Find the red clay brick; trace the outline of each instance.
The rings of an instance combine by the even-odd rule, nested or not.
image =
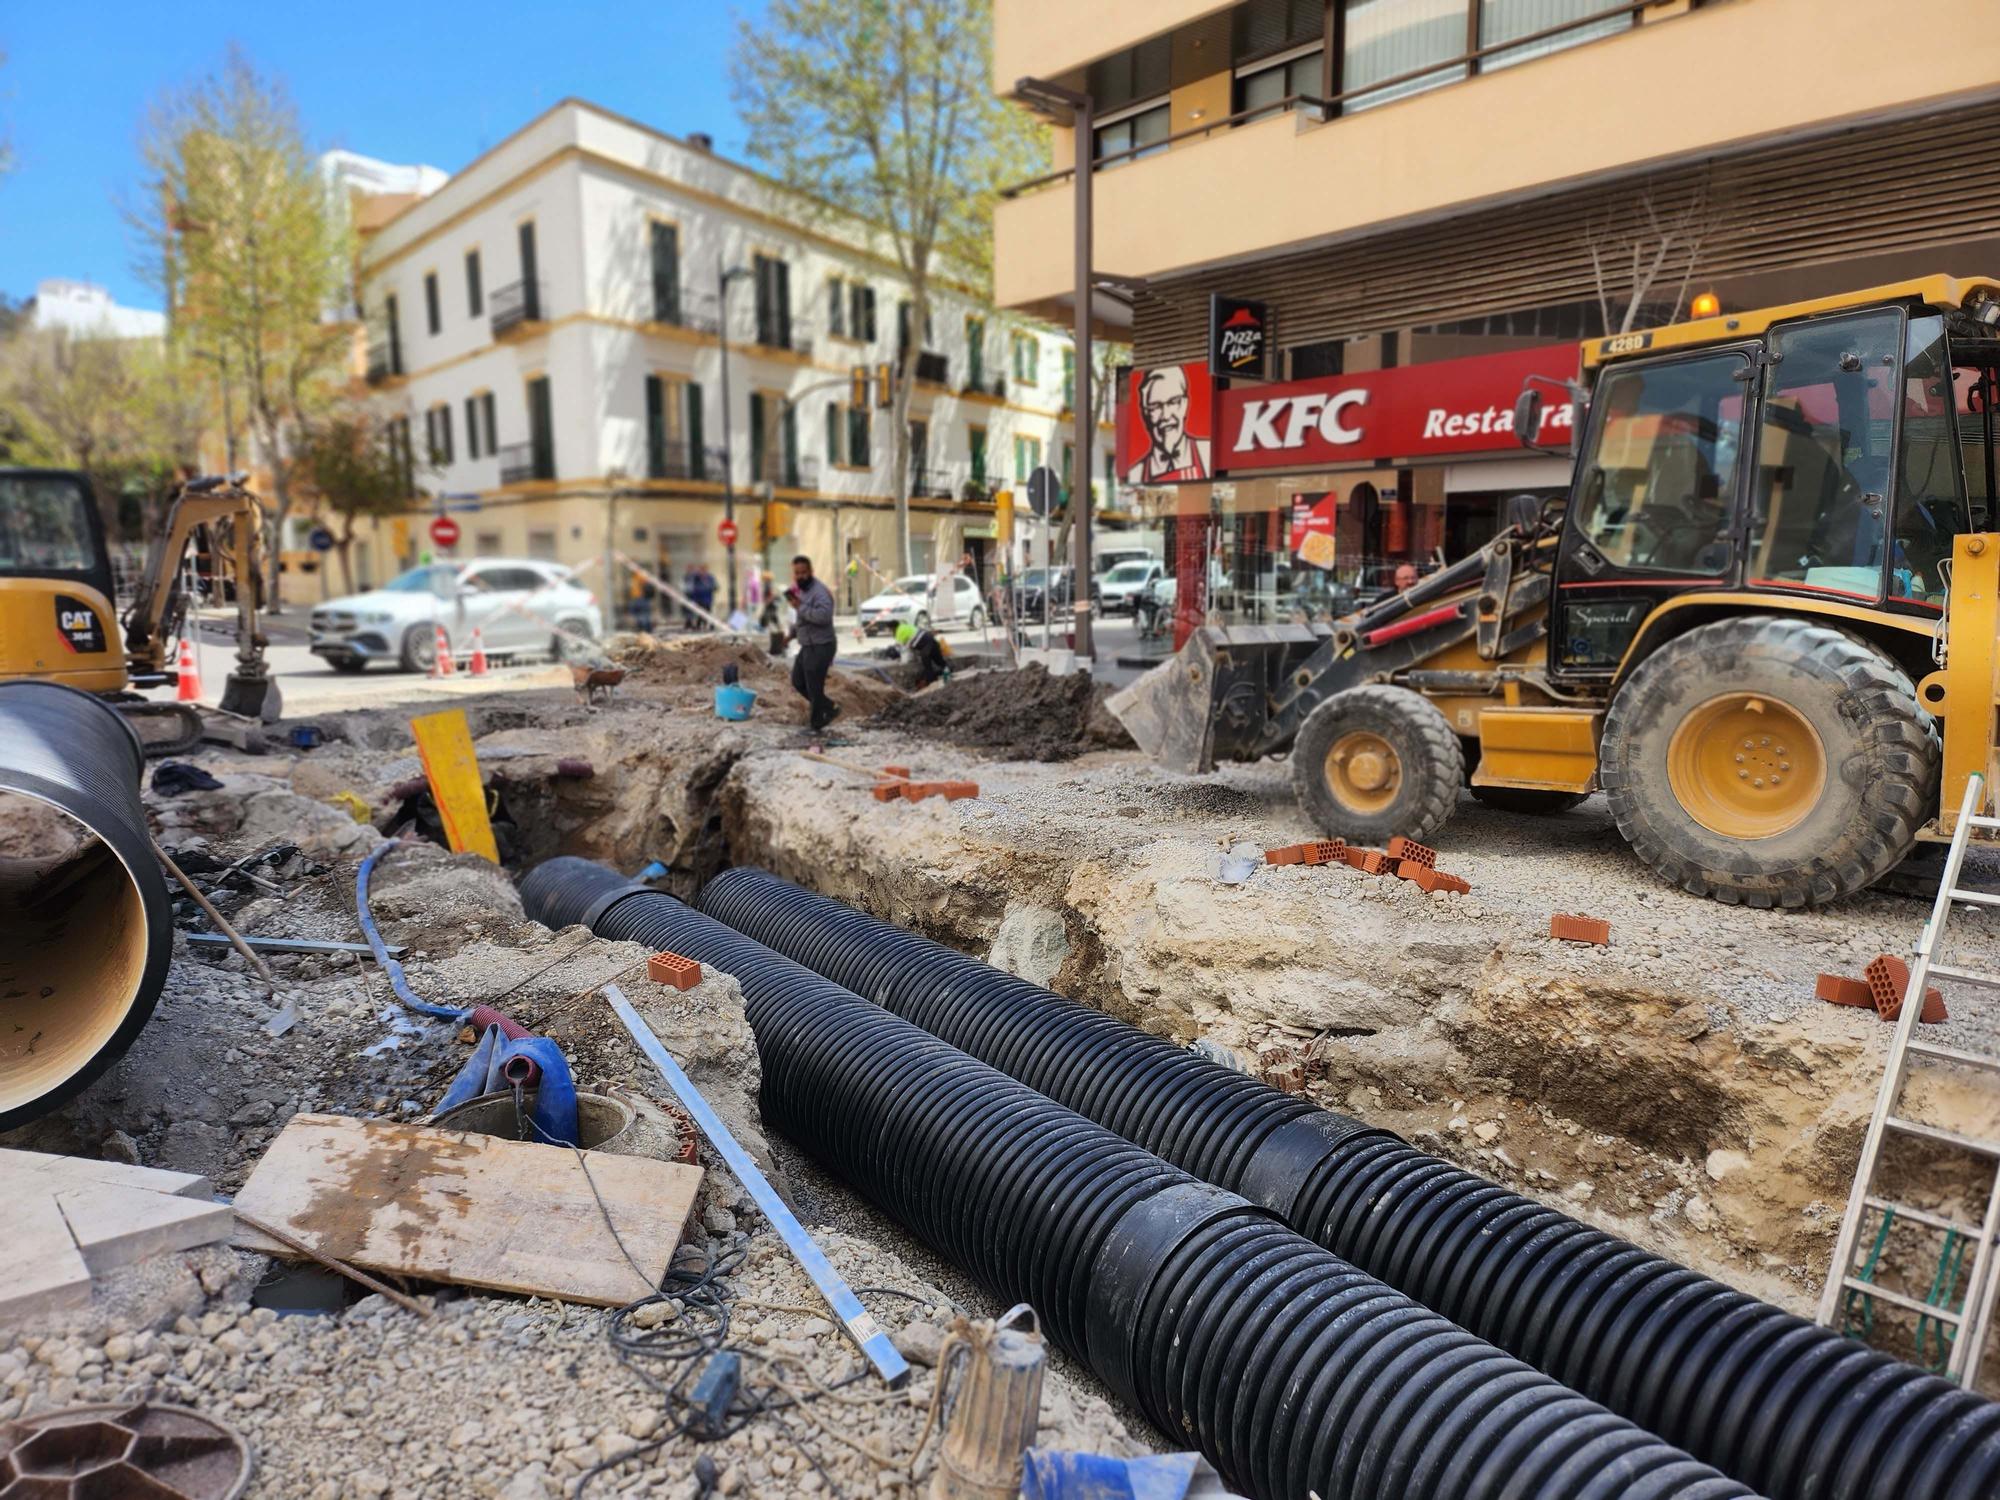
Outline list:
[[[1374,875],[1394,874],[1398,862],[1382,851],[1372,850],[1360,851],[1361,855],[1359,862],[1348,861],[1365,873]]]
[[[1412,882],[1428,893],[1434,893],[1441,890],[1460,895],[1469,893],[1471,888],[1469,883],[1460,878],[1406,858],[1398,863],[1395,873],[1401,878]]]
[[[1402,836],[1395,836],[1388,843],[1386,852],[1391,859],[1411,862],[1434,869],[1437,862],[1437,853],[1435,849]]]
[[[879,802],[902,800],[904,783],[898,782],[879,782],[871,788],[871,795]]]
[[[1611,925],[1605,920],[1584,915],[1554,914],[1550,920],[1550,937],[1567,941],[1608,947]]]
[[[1273,865],[1319,865],[1342,862],[1342,852],[1345,847],[1344,840],[1337,839],[1328,841],[1315,841],[1265,850],[1265,863]]]
[[[943,796],[949,801],[976,798],[979,794],[978,783],[970,781],[948,781],[932,784],[937,788],[938,794]]]
[[[911,776],[911,771],[908,766],[900,765],[885,765],[880,768],[880,774],[886,776],[908,780]]]
[[[1902,999],[1909,985],[1909,965],[1898,956],[1884,953],[1879,955],[1866,966],[1864,972],[1875,1008],[1884,1021],[1894,1021],[1899,1017]],[[1948,1016],[1940,989],[1934,986],[1926,986],[1923,1006],[1919,1015],[1920,1022],[1936,1024],[1945,1020]]]
[[[1818,1000],[1837,1005],[1873,1008],[1874,1001],[1870,985],[1867,981],[1830,973],[1822,973],[1817,976],[1815,993]]]
[[[701,968],[698,962],[670,952],[659,952],[649,956],[647,963],[648,978],[654,982],[668,985],[680,991],[690,990],[701,982]]]

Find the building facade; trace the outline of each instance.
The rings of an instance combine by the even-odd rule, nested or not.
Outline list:
[[[1097,315],[1130,331],[1134,372],[1122,394],[1118,458],[1139,510],[1167,524],[1182,592],[1225,621],[1319,616],[1390,580],[1398,564],[1456,559],[1494,534],[1514,494],[1566,494],[1568,460],[1526,452],[1511,432],[1511,404],[1524,379],[1574,377],[1579,340],[1678,320],[1699,296],[1727,312],[1941,271],[1988,275],[2000,268],[2000,160],[1982,146],[2000,132],[2000,29],[1974,0],[1248,0],[1104,0],[1083,9],[1051,0],[995,0],[995,89],[1039,77],[1091,95],[1097,124],[1089,143],[1058,121],[1050,173],[1015,192],[996,214],[995,289],[1001,306],[1061,319],[1072,304],[1073,167],[1083,149],[1094,163]],[[1269,349],[1260,380],[1231,377],[1211,325],[1217,310],[1247,307]]]
[[[919,337],[921,358],[909,401],[914,564],[925,573],[970,554],[988,572],[997,560],[994,495],[1038,465],[1063,462],[1070,342],[1028,315],[1001,315],[949,277],[934,293],[930,328],[916,330],[893,258],[883,238],[716,155],[705,138],[676,139],[583,102],[566,100],[376,225],[363,207],[358,299],[368,342],[363,376],[412,463],[416,486],[450,508],[461,532],[455,555],[521,555],[600,567],[613,551],[679,584],[696,564],[727,580],[724,470],[733,496],[736,577],[761,566],[782,576],[792,553],[810,554],[849,606],[898,573],[887,390],[873,375]],[[432,548],[422,512],[376,527],[365,571],[373,583]],[[866,371],[866,400],[856,404],[856,371]]]

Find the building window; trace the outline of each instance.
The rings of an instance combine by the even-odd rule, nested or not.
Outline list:
[[[479,394],[485,451],[490,454],[497,453],[497,447],[495,413],[495,396],[490,390]]]
[[[557,560],[557,541],[556,532],[552,529],[530,529],[527,534],[527,553],[530,560],[553,561]]]
[[[983,492],[988,482],[987,443],[987,431],[984,427],[970,426],[968,430],[969,468],[970,483]]]
[[[658,322],[678,325],[681,321],[681,292],[678,229],[676,225],[656,220],[650,222],[650,240],[653,320]]]
[[[474,553],[476,557],[486,558],[500,556],[502,551],[502,535],[496,531],[481,531],[474,534]]]
[[[404,374],[404,368],[400,337],[398,298],[393,292],[385,296],[384,313],[388,344],[388,371],[391,376],[400,376]]]
[[[842,407],[836,402],[827,402],[825,408],[825,454],[827,464],[831,467],[840,465],[844,462],[842,441],[843,433]]]
[[[780,408],[779,418],[782,462],[781,481],[785,486],[795,489],[801,487],[801,471],[797,427],[797,410],[792,403],[783,403]]]
[[[479,422],[479,398],[476,394],[465,398],[464,404],[467,456],[469,460],[478,460],[482,455],[481,436]]]
[[[876,296],[872,286],[857,282],[850,285],[849,330],[852,337],[864,343],[872,344],[877,339]]]
[[[684,430],[688,453],[688,477],[698,481],[707,478],[707,456],[704,444],[703,388],[696,382],[684,382],[684,401],[685,413]]]
[[[1073,347],[1064,347],[1062,351],[1062,411],[1073,412],[1075,408],[1075,352]]]
[[[775,479],[769,471],[771,456],[771,444],[767,441],[772,403],[765,393],[754,391],[749,396],[750,477],[754,483]]]
[[[387,423],[388,444],[392,458],[400,469],[405,493],[413,495],[415,491],[410,423],[407,416],[396,416]]]
[[[1321,73],[1324,51],[1319,47],[1313,47],[1288,58],[1237,70],[1233,108],[1237,114],[1274,109],[1285,99],[1297,97],[1318,98],[1322,85]]]
[[[1325,0],[1249,0],[1234,11],[1232,31],[1232,57],[1239,63],[1274,60],[1276,54],[1322,40],[1326,22]]]
[[[1042,444],[1040,439],[1031,436],[1017,435],[1014,440],[1014,465],[1013,482],[1018,486],[1024,486],[1031,475],[1042,463]]]
[[[774,257],[755,255],[753,259],[755,294],[756,343],[771,348],[791,348],[791,316],[788,263]]]
[[[1468,0],[1346,0],[1341,92],[1352,94],[1382,80],[1393,79],[1463,55],[1468,48]],[[1464,79],[1468,75],[1464,62],[1425,71],[1421,76],[1347,99],[1342,108],[1347,111],[1371,107]]]
[[[1095,129],[1095,158],[1108,169],[1161,151],[1170,132],[1170,106],[1165,100],[1139,109]]]
[[[466,252],[464,259],[466,288],[469,315],[473,317],[481,316],[483,312],[483,294],[480,251],[475,249]]]
[[[1017,382],[1031,386],[1039,383],[1039,342],[1033,334],[1017,332],[1012,337],[1013,375]]]
[[[535,376],[526,382],[525,390],[528,413],[532,467],[532,479],[549,480],[555,477],[552,401],[549,379],[545,376]]]
[[[1480,72],[1496,70],[1632,28],[1639,21],[1636,14],[1600,16],[1611,0],[1481,0],[1479,14],[1481,50],[1567,23],[1588,21],[1593,15],[1601,18],[1552,37],[1499,51],[1481,59],[1478,65]]]
[[[434,466],[447,466],[454,462],[451,406],[441,403],[426,410],[426,430],[430,463]]]
[[[426,308],[427,330],[430,336],[437,336],[441,331],[441,303],[439,281],[436,272],[427,272],[424,277],[424,289]]]
[[[860,468],[872,467],[870,423],[871,414],[867,407],[849,407],[848,412],[848,447],[847,461],[852,466]]]
[[[518,253],[521,272],[520,304],[523,321],[537,322],[542,318],[537,238],[533,220],[526,220],[518,226],[517,235]]]
[[[1173,38],[1163,34],[1128,50],[1090,65],[1086,75],[1087,87],[1100,110],[1110,111],[1141,100],[1151,99],[1166,94],[1171,84]]]
[[[847,333],[846,311],[847,299],[845,283],[839,277],[830,277],[826,283],[827,297],[827,332],[834,337],[845,337]]]
[[[686,400],[682,382],[658,375],[647,375],[645,383],[647,430],[647,475],[654,479],[690,477],[689,457],[684,435]]]
[[[985,356],[985,321],[982,317],[969,315],[965,320],[965,333],[967,349],[967,390],[984,390],[986,382]]]

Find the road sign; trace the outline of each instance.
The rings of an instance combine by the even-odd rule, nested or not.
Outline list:
[[[428,529],[431,540],[440,547],[453,547],[460,539],[460,528],[457,522],[447,515],[440,515],[432,520]]]
[[[1060,481],[1054,470],[1045,465],[1035,469],[1029,476],[1027,485],[1030,507],[1037,516],[1046,517],[1061,506],[1061,488]]]
[[[733,547],[738,537],[738,528],[734,521],[726,518],[718,524],[717,535],[722,544],[726,547]]]
[[[333,549],[336,544],[336,540],[332,532],[323,526],[313,528],[309,537],[309,546],[316,552],[324,553]]]

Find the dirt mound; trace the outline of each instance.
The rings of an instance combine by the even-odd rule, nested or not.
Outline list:
[[[875,718],[876,724],[996,752],[1012,760],[1065,761],[1093,749],[1130,747],[1131,741],[1103,709],[1100,685],[1087,675],[1052,676],[1039,663],[1016,671],[970,673],[921,694],[889,703]]]
[[[609,655],[629,672],[628,683],[675,699],[705,697],[722,681],[724,667],[735,666],[742,684],[758,694],[757,714],[805,723],[807,707],[791,686],[789,661],[772,657],[758,640],[706,634],[668,639],[641,633],[616,636],[608,644]],[[828,677],[827,692],[847,716],[857,720],[874,714],[902,697],[899,690],[884,680],[836,666]]]

